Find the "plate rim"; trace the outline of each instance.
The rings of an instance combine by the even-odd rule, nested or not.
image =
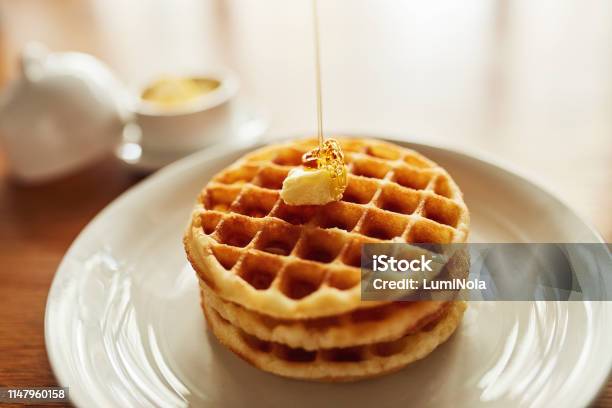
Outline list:
[[[56,352],[57,346],[53,344],[53,328],[50,323],[50,315],[52,311],[51,301],[57,297],[56,292],[60,291],[59,277],[66,266],[67,260],[78,249],[79,243],[88,232],[108,213],[141,190],[145,189],[178,172],[187,170],[204,160],[217,158],[244,150],[254,149],[266,144],[293,140],[311,136],[310,134],[297,133],[292,136],[274,137],[263,137],[256,142],[247,146],[233,145],[217,145],[201,150],[172,163],[133,185],[116,197],[94,216],[76,236],[64,254],[54,273],[45,304],[44,327],[45,350],[52,372],[60,386],[68,386],[69,373],[60,369],[62,361]],[[462,156],[463,159],[474,160],[486,165],[492,166],[505,173],[515,177],[537,189],[571,212],[586,228],[600,244],[606,242],[593,224],[555,193],[547,188],[537,177],[519,168],[514,164],[477,149],[467,149],[446,143],[432,142],[410,136],[400,136],[386,133],[382,136],[374,136],[370,133],[356,132],[329,132],[335,136],[369,138],[395,143],[405,147],[419,149],[420,147],[431,148]],[[586,393],[580,402],[590,406],[601,393],[612,376],[612,352],[609,357],[605,376],[593,387],[596,392]],[[71,390],[69,400],[77,407],[86,406],[93,401],[80,391]],[[609,310],[612,310],[612,302],[605,302]]]

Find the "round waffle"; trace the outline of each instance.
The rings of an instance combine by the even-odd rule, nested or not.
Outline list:
[[[359,308],[379,306],[385,302],[361,302],[360,297],[360,252],[362,243],[377,242],[442,243],[465,242],[469,229],[469,214],[457,185],[444,169],[415,151],[379,141],[362,139],[339,139],[347,162],[348,184],[342,200],[322,206],[288,206],[280,199],[279,194],[284,179],[293,167],[300,165],[302,154],[316,146],[316,139],[265,147],[253,152],[216,175],[201,193],[184,240],[187,255],[199,278],[219,297],[254,312],[280,319],[311,319],[348,313]]]
[[[248,334],[240,328],[233,325],[210,306],[203,296],[202,306],[209,325],[219,341],[243,359],[258,368],[281,376],[299,379],[334,382],[358,380],[378,376],[396,371],[408,364],[426,356],[450,337],[460,323],[466,306],[464,302],[451,302],[447,312],[416,333],[406,335],[393,341],[343,348],[321,349],[311,351],[300,348],[293,348],[281,343],[265,341]]]
[[[445,314],[451,306],[451,302],[440,301],[396,302],[369,308],[362,308],[346,313],[330,317],[297,320],[279,319],[251,311],[235,303],[222,300],[201,281],[200,286],[202,299],[226,321],[252,336],[265,341],[284,344],[290,347],[308,350],[350,347],[392,341],[407,335],[416,333]]]

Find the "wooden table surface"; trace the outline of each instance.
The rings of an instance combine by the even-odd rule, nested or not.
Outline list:
[[[479,0],[466,3],[449,0],[434,2],[383,0],[325,0],[320,4],[325,121],[327,129],[375,134],[390,134],[456,146],[507,161],[555,192],[595,226],[609,243],[612,233],[612,2],[541,0],[537,1]],[[17,53],[30,40],[40,40],[54,50],[77,50],[91,53],[108,63],[127,86],[134,90],[153,75],[225,65],[238,73],[242,81],[241,91],[245,105],[269,119],[271,134],[313,132],[315,124],[310,8],[309,1],[259,0],[183,0],[179,1],[57,0],[52,2],[0,0],[0,86],[18,76]],[[98,211],[138,180],[109,157],[79,173],[53,183],[35,187],[21,186],[10,178],[9,164],[0,150],[0,386],[42,386],[56,384],[45,354],[43,322],[46,296],[55,271],[63,255],[78,233]],[[612,408],[612,387],[609,383],[595,404]]]

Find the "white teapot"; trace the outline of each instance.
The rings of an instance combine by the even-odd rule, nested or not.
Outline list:
[[[12,83],[0,97],[0,143],[5,149],[12,173],[24,182],[36,182],[57,177],[91,162],[114,148],[120,141],[123,127],[129,113],[123,88],[104,64],[92,56],[75,52],[51,53],[39,44],[29,44],[21,54],[22,77]]]

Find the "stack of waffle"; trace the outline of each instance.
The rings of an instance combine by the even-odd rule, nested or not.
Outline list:
[[[303,154],[317,145],[315,139],[266,147],[249,154],[214,177],[200,195],[184,239],[187,255],[199,278],[203,310],[210,328],[221,343],[257,368],[286,377],[324,381],[350,381],[391,372],[427,355],[449,338],[461,321],[465,307],[463,302],[435,301],[397,302],[360,300],[360,257],[362,244],[388,242],[425,243],[446,243],[465,242],[469,231],[469,215],[459,188],[443,168],[414,151],[380,141],[359,139],[340,139],[348,169],[348,185],[341,201],[321,206],[289,206],[278,197],[283,181],[292,168],[300,165]]]

